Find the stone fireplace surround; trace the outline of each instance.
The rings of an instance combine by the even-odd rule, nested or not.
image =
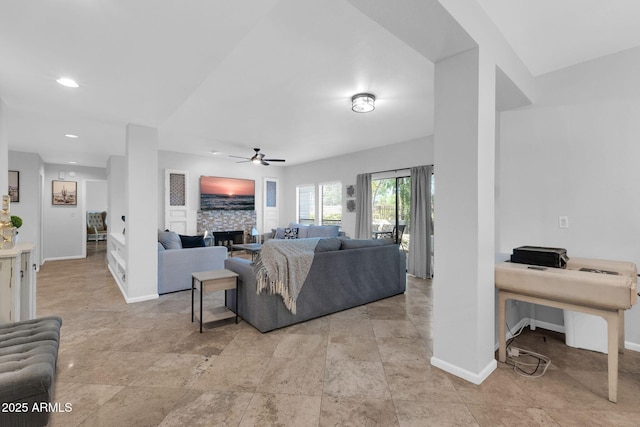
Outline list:
[[[251,229],[257,225],[257,217],[255,209],[254,211],[198,211],[197,216],[197,234],[203,235],[206,229],[209,233],[222,232],[232,232],[242,230],[244,234],[241,244],[251,241]]]

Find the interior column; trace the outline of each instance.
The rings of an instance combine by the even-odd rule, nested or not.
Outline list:
[[[476,48],[435,63],[435,103],[434,150],[436,186],[435,213],[434,319],[433,354],[431,361],[433,365],[476,384],[481,383],[497,366],[494,356],[495,293],[494,288],[494,256],[495,104],[495,64]]]
[[[127,295],[129,303],[158,297],[157,277],[158,183],[158,134],[156,129],[128,123],[126,133],[126,231],[127,269]]]
[[[7,126],[8,118],[7,119],[8,113],[6,105],[0,97],[0,171],[0,187],[3,191],[0,191],[0,196],[7,194],[8,188],[8,155],[9,147]]]

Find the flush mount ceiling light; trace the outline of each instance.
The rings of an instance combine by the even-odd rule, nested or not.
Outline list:
[[[79,86],[77,82],[70,78],[62,77],[55,81],[61,85],[72,88],[78,88]]]
[[[375,97],[373,94],[365,93],[361,93],[353,96],[352,99],[352,110],[357,113],[364,113],[372,111],[375,109]]]

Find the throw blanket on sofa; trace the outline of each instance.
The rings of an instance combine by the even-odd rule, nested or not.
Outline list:
[[[290,312],[296,315],[296,301],[313,261],[315,250],[320,238],[268,240],[262,246],[257,260],[253,266],[256,273],[257,294],[266,289],[268,293],[281,295],[285,305]]]

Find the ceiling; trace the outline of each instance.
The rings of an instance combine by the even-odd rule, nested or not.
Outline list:
[[[427,136],[433,133],[433,64],[345,0],[245,0],[205,2],[196,1],[40,0],[37,7],[21,1],[0,2],[0,96],[9,108],[8,133],[11,150],[38,152],[46,163],[76,162],[81,165],[104,167],[108,156],[125,154],[125,124],[132,123],[158,128],[160,149],[223,158],[253,155],[252,147],[261,147],[268,157],[283,158],[291,165]],[[535,0],[476,0],[486,10],[534,76],[640,44],[640,3],[633,0]],[[352,94],[369,91],[377,96],[375,112],[357,115],[349,109]],[[73,77],[81,86],[75,90],[61,86],[54,81],[61,76]],[[65,138],[65,134],[79,135],[77,139]]]

